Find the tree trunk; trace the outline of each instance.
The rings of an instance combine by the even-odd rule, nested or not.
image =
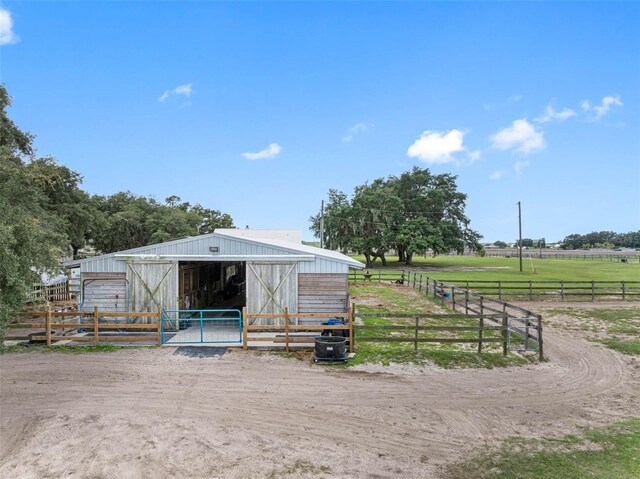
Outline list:
[[[412,263],[412,258],[413,254],[407,253],[406,256],[405,262],[407,265],[411,265]]]

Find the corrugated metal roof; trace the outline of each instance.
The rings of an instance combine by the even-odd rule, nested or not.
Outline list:
[[[263,255],[267,254],[276,256],[293,254],[302,255],[312,255],[321,260],[319,264],[327,262],[332,263],[338,263],[347,267],[362,269],[365,265],[341,253],[324,249],[277,239],[240,237],[234,234],[228,234],[223,230],[217,230],[213,233],[192,237],[188,237],[163,243],[134,248],[86,259],[66,262],[65,266],[78,265],[84,270],[111,271],[118,267],[113,263],[122,263],[122,256],[130,255],[178,255],[183,257],[190,256],[199,256],[198,261],[205,255],[210,255],[215,262],[216,254],[209,251],[209,247],[222,241],[245,244],[244,248],[238,245],[237,251],[231,254],[239,256]]]
[[[345,263],[354,268],[364,268],[364,264],[345,255],[339,252],[302,244],[295,244],[291,242],[274,239],[252,238],[245,237],[241,238],[223,233],[218,233],[216,229],[215,236],[224,237],[230,237],[235,240],[257,244],[270,246],[274,246],[280,249],[296,252],[303,254],[310,254],[333,260],[338,262]]]

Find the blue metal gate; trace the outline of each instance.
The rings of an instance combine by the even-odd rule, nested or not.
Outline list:
[[[212,309],[210,310],[163,310],[161,316],[161,334],[162,344],[242,343],[242,315],[240,311],[235,309]]]

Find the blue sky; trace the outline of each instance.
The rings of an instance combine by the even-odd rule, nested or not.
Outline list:
[[[50,155],[83,175],[85,190],[104,195],[126,190],[162,199],[171,195],[231,214],[239,227],[302,229],[305,239],[312,239],[307,218],[317,212],[330,187],[349,192],[365,181],[402,173],[415,165],[458,176],[459,189],[468,194],[467,215],[486,241],[513,241],[517,236],[517,201],[523,202],[523,237],[559,240],[569,234],[601,230],[628,231],[640,229],[640,3],[348,3],[64,2],[4,1],[0,13],[0,76],[15,101],[9,114],[22,129],[34,132],[39,156]]]

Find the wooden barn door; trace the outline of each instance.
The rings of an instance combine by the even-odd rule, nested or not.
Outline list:
[[[298,280],[298,272],[297,263],[253,263],[247,262],[246,281],[247,287],[246,291],[247,309],[250,314],[283,314],[286,307],[290,313],[296,313],[298,294],[297,290]]]
[[[134,262],[127,264],[127,278],[129,282],[130,292],[129,299],[133,311],[142,312],[146,311],[155,312],[160,307],[167,310],[177,310],[178,284],[178,267],[176,262]]]

